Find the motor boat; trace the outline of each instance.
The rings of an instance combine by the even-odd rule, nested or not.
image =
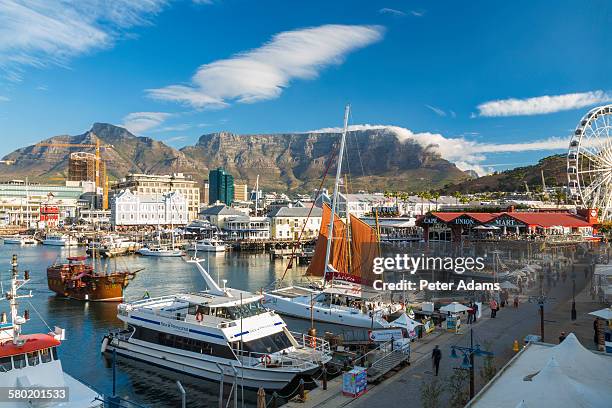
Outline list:
[[[42,245],[61,246],[67,247],[72,246],[78,246],[78,240],[71,236],[64,234],[48,234],[42,242],[44,244]]]
[[[38,242],[34,237],[25,235],[15,235],[13,236],[2,237],[4,245],[5,244],[28,245],[34,245],[38,244]]]
[[[179,249],[174,249],[170,247],[159,245],[153,246],[146,246],[139,249],[137,253],[143,256],[160,257],[180,257],[183,255],[183,251]]]
[[[214,239],[204,239],[196,241],[191,247],[190,250],[194,251],[213,252],[222,252],[226,251],[226,245],[222,241],[212,238]]]

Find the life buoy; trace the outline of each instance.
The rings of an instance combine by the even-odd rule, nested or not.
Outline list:
[[[203,319],[203,314],[201,312],[197,312],[195,317],[196,319],[196,321],[201,322]]]
[[[310,339],[309,344],[311,348],[315,349],[316,347],[316,340],[317,340],[315,336],[311,336]]]
[[[267,366],[271,364],[272,360],[270,355],[265,355],[260,358],[261,363]]]

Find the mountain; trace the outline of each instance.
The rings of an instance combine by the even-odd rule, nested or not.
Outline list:
[[[567,164],[565,155],[553,155],[540,160],[537,164],[513,169],[445,186],[443,190],[445,194],[457,191],[465,193],[490,192],[494,191],[525,192],[525,182],[532,191],[542,188],[542,172],[544,173],[545,181],[547,187],[562,186],[567,184]]]
[[[191,175],[198,181],[207,180],[209,168],[223,167],[239,181],[254,186],[256,177],[260,174],[260,186],[267,190],[307,192],[318,187],[331,155],[337,150],[339,135],[335,133],[301,133],[241,135],[225,132],[202,135],[194,146],[188,146],[178,150],[148,137],[135,136],[122,127],[97,122],[89,131],[77,136],[62,135],[46,139],[42,143],[94,144],[97,139],[103,145],[113,146],[102,150],[110,178],[118,179],[130,172],[167,174],[181,172]],[[347,158],[343,167],[350,175],[347,180],[349,190],[385,190],[414,191],[439,187],[466,179],[470,176],[439,156],[434,149],[410,141],[400,142],[391,130],[382,128],[353,131],[347,137]],[[15,162],[11,165],[0,164],[0,180],[30,177],[30,181],[43,181],[58,180],[66,177],[70,153],[81,150],[93,152],[93,148],[79,149],[57,146],[33,146],[18,149],[3,158]],[[335,160],[328,171],[326,186],[331,186],[335,173]]]

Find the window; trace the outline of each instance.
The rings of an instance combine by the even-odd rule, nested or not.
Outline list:
[[[57,352],[57,348],[55,347],[54,347],[50,350],[52,351],[52,355],[54,360],[59,360]]]
[[[268,354],[277,352],[288,348],[292,346],[291,342],[287,336],[284,332],[279,332],[274,334],[261,338],[247,342],[245,342],[243,346],[245,351]]]
[[[0,372],[7,372],[11,370],[12,370],[12,362],[11,357],[4,357],[0,358]]]
[[[26,361],[25,356],[24,354],[21,354],[13,356],[13,360],[14,368],[16,369],[20,369],[26,367]]]
[[[49,349],[45,349],[40,351],[41,359],[42,363],[46,363],[52,361],[52,357]]]
[[[38,351],[34,351],[34,352],[27,353],[28,365],[31,366],[35,366],[39,364],[40,363],[39,358]]]

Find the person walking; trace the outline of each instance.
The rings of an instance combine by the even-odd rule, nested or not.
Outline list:
[[[498,305],[495,299],[493,299],[490,301],[491,317],[492,318],[496,318],[496,316]]]
[[[515,295],[513,302],[514,308],[518,308],[519,304],[519,300],[518,295]]]
[[[438,345],[436,345],[432,352],[432,357],[433,367],[435,370],[435,376],[438,376],[440,362],[442,357],[441,350],[440,350]]]
[[[477,303],[473,303],[473,323],[475,323],[477,322],[478,310],[479,310],[478,305]]]
[[[469,304],[470,310],[467,311],[468,315],[467,324],[471,324],[470,325],[473,323],[473,319],[474,313],[473,304],[471,303]]]

